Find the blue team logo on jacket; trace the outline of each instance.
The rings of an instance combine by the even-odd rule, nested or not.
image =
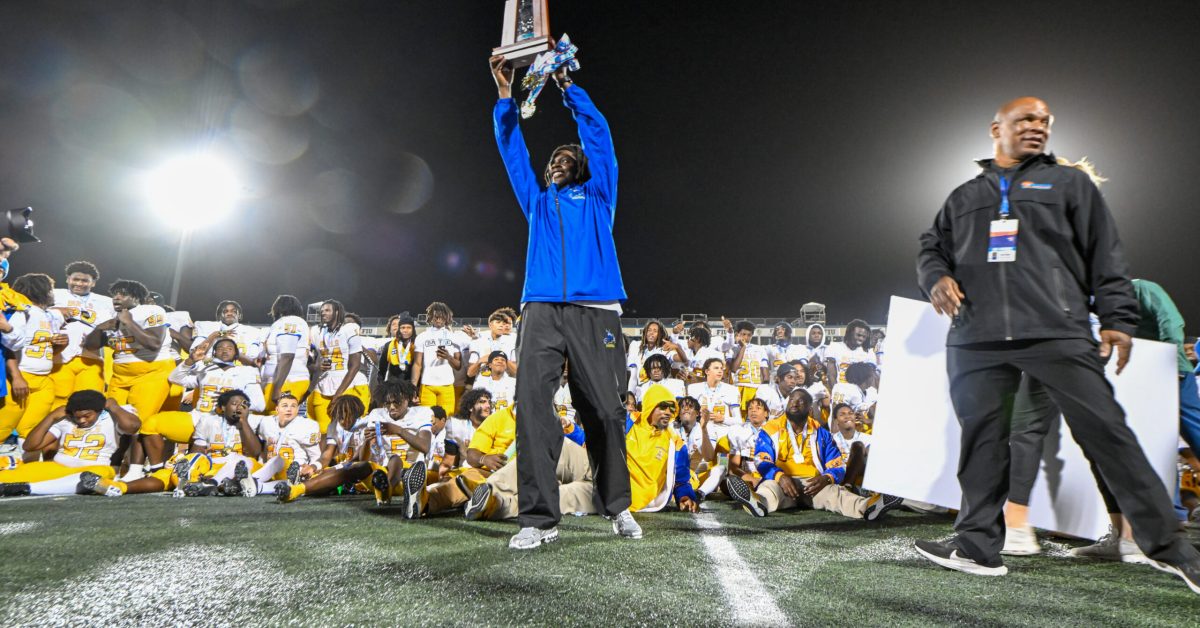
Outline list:
[[[1027,180],[1021,182],[1020,187],[1023,189],[1048,190],[1052,189],[1053,184],[1047,183],[1035,183]]]
[[[604,344],[606,348],[612,349],[616,347],[615,337],[610,330],[606,329],[604,339]]]

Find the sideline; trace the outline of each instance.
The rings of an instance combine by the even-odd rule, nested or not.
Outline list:
[[[701,538],[714,566],[714,570],[721,587],[722,595],[731,613],[730,618],[735,625],[758,625],[777,626],[786,625],[790,622],[753,571],[736,550],[727,535],[720,532],[722,527],[713,514],[694,514],[694,518],[698,528],[702,530]]]

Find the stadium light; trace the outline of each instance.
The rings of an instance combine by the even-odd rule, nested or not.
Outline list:
[[[180,231],[177,258],[171,292],[170,305],[176,306],[184,261],[184,252],[191,232],[218,223],[232,212],[241,196],[241,188],[233,168],[215,154],[199,152],[170,159],[144,176],[142,187],[148,205],[164,222]]]
[[[239,183],[232,167],[215,155],[208,153],[196,153],[173,158],[146,174],[144,181],[144,193],[151,209],[170,225],[185,231],[197,229],[217,223],[232,212],[240,196]]]

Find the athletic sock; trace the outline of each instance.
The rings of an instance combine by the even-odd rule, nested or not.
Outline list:
[[[67,495],[74,494],[76,487],[80,480],[80,474],[76,473],[60,478],[30,483],[30,495]]]

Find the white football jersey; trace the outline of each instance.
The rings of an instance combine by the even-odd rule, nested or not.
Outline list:
[[[441,432],[445,435],[443,440],[447,440],[455,442],[460,447],[460,462],[465,461],[465,452],[475,432],[475,427],[471,420],[454,417],[449,417],[446,426]]]
[[[212,459],[214,465],[221,464],[229,452],[242,454],[242,443],[240,430],[237,425],[230,425],[221,416],[206,414],[195,417],[195,426],[193,440],[197,446],[206,447],[208,454]]]
[[[769,366],[766,348],[760,345],[748,344],[739,367],[737,371],[733,373],[731,378],[735,385],[742,386],[756,386],[764,382],[762,375],[762,369]],[[727,352],[727,361],[735,358],[740,349],[735,343]]]
[[[570,390],[567,384],[563,383],[555,394],[553,401],[556,415],[561,419],[568,419],[573,422],[575,419],[576,410],[574,409]]]
[[[58,449],[53,459],[55,463],[71,467],[105,466],[110,464],[111,458],[118,446],[121,433],[109,412],[102,411],[96,422],[89,429],[81,429],[70,421],[65,419],[57,422],[50,427],[49,433],[58,439]],[[124,405],[123,410],[136,414],[132,406]]]
[[[237,345],[240,356],[251,359],[260,355],[262,351],[262,342],[263,330],[247,325],[236,323],[227,326],[218,321],[198,321],[194,324],[192,349],[197,346],[215,332],[223,332],[233,338]],[[210,345],[207,355],[211,356],[212,349]]]
[[[687,391],[688,395],[698,400],[702,409],[707,407],[711,415],[710,434],[714,425],[723,424],[727,426],[742,423],[740,408],[740,393],[736,387],[724,382],[718,382],[716,388],[709,388],[707,382],[697,382],[688,386]]]
[[[194,323],[188,311],[170,311],[166,313],[167,323],[171,331],[182,333],[184,329],[194,328]],[[172,352],[177,353],[191,347],[182,347],[175,343],[172,337]]]
[[[688,357],[689,361],[689,368],[693,377],[704,378],[703,365],[710,359],[715,358],[720,360],[725,364],[725,359],[722,353],[710,346],[701,347],[694,353],[689,353]]]
[[[287,464],[298,461],[302,466],[319,461],[321,453],[321,436],[318,423],[306,417],[296,416],[284,426],[280,426],[277,416],[262,416],[255,431],[265,444],[264,460],[278,456],[283,458]]]
[[[149,363],[174,359],[171,347],[172,341],[166,329],[166,312],[160,306],[142,304],[129,310],[133,320],[142,329],[164,328],[163,340],[158,347],[141,347],[130,334],[123,332],[118,324],[117,334],[108,336],[108,344],[113,350],[113,363],[118,364]]]
[[[19,368],[21,372],[39,375],[48,375],[56,363],[61,362],[61,358],[57,358],[50,341],[53,336],[59,333],[63,326],[63,316],[58,310],[45,310],[36,306],[31,306],[26,310],[13,313],[9,321],[13,327],[22,329],[19,353]]]
[[[474,388],[486,390],[490,393],[494,410],[500,410],[511,406],[515,397],[515,386],[516,378],[504,373],[498,381],[491,376],[485,377],[480,377],[475,380]],[[454,410],[446,408],[448,414]]]
[[[275,321],[268,331],[263,346],[266,359],[262,369],[262,378],[264,382],[272,382],[281,355],[295,354],[285,382],[306,381],[310,378],[307,363],[310,348],[309,337],[309,328],[305,320],[296,316],[285,316]]]
[[[190,366],[182,362],[167,376],[170,382],[199,391],[194,407],[196,411],[207,414],[215,411],[217,398],[226,390],[240,390],[246,393],[249,398],[251,411],[261,411],[266,407],[257,369],[249,366],[237,365],[227,368],[215,363],[198,362]]]
[[[828,347],[825,354],[825,359],[834,361],[837,371],[837,380],[834,384],[846,382],[845,373],[849,365],[853,363],[864,362],[875,363],[874,355],[861,347],[852,350],[843,342],[836,342]]]
[[[331,331],[321,327],[313,327],[310,331],[310,341],[315,346],[317,361],[329,360],[331,365],[329,370],[319,372],[317,391],[322,395],[331,396],[336,393],[348,371],[348,363],[350,356],[362,353],[361,337],[354,333],[354,329],[343,326],[336,331]],[[349,386],[351,387],[368,384],[361,367]]]
[[[835,385],[830,393],[830,409],[841,402],[848,405],[856,412],[865,412],[876,402],[877,392],[875,388],[868,388],[865,392],[855,384],[845,383],[840,383]]]
[[[498,338],[493,339],[489,330],[482,335],[469,343],[467,355],[470,363],[475,363],[482,359],[486,361],[493,351],[503,351],[508,360],[516,362],[515,334],[502,335]],[[481,368],[477,377],[481,378],[490,376],[490,365],[485,362]]]
[[[81,354],[89,358],[100,359],[101,355],[96,351],[87,351],[82,348],[84,338],[94,326],[115,317],[115,311],[111,297],[97,294],[93,292],[85,296],[74,295],[69,289],[56,288],[54,292],[54,307],[66,309],[66,318],[76,318],[80,323],[68,323],[68,325],[82,326],[83,334],[72,333],[71,345],[63,355],[64,362]]]
[[[376,409],[367,414],[363,420],[368,423],[366,429],[373,429],[372,424],[377,422],[395,425],[418,432],[431,432],[432,411],[429,407],[411,406],[403,418],[398,421],[392,420],[387,410],[383,408]],[[398,435],[390,435],[385,432],[381,432],[387,454],[400,456],[405,459],[411,448],[408,442]],[[378,464],[383,464],[387,461],[377,461]]]
[[[648,388],[655,384],[662,385],[667,388],[676,399],[686,396],[686,389],[683,381],[676,378],[667,378],[657,382],[648,381],[638,386],[635,393],[637,401],[640,404]]]
[[[660,347],[653,347],[643,352],[641,346],[641,339],[631,342],[626,356],[627,368],[629,377],[628,382],[628,390],[635,391],[640,385],[645,383],[649,380],[649,376],[644,369],[645,360],[655,354],[667,356],[670,364],[673,360],[673,356],[668,356],[666,351]]]

